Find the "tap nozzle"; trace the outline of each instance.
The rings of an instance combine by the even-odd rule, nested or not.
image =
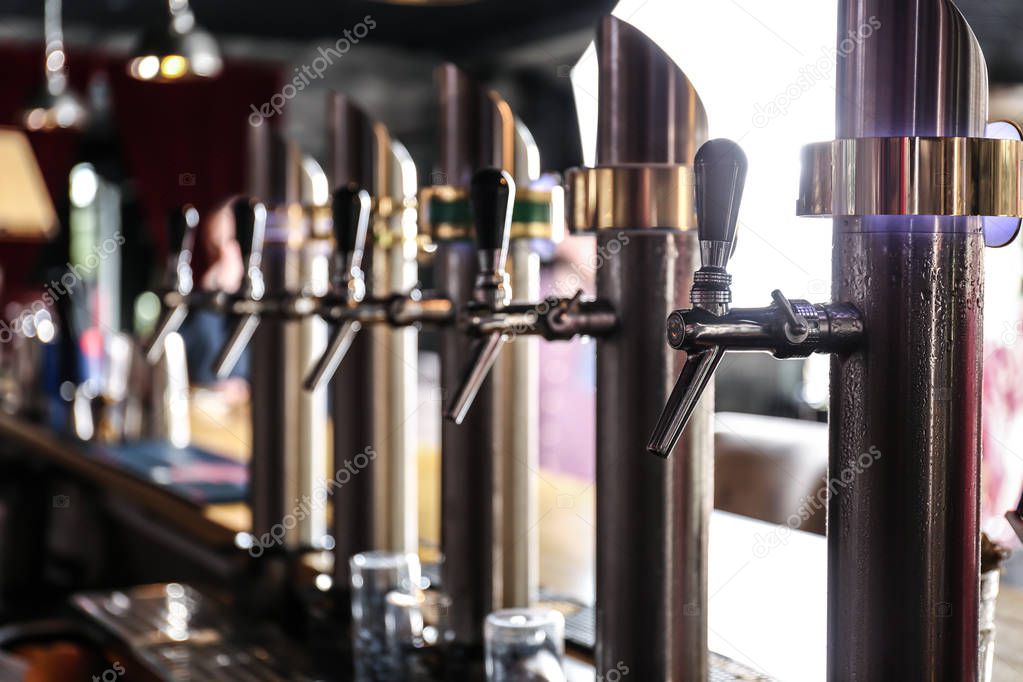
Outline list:
[[[704,144],[697,153],[694,164],[697,217],[702,267],[695,273],[690,299],[694,307],[716,316],[726,315],[731,303],[731,277],[727,271],[727,264],[734,250],[739,209],[748,166],[746,156],[737,143],[718,138]],[[694,347],[685,345],[686,322],[682,311],[676,311],[667,319],[668,342],[674,347],[684,347],[689,354],[680,376],[659,418],[647,447],[648,451],[667,458],[676,445],[725,351],[726,346]]]
[[[264,204],[253,199],[241,198],[232,203],[232,211],[235,221],[236,237],[242,252],[245,273],[237,295],[239,299],[255,302],[261,301],[265,292],[265,288],[261,266],[267,215],[267,210]],[[230,336],[227,342],[218,354],[214,368],[215,374],[218,380],[226,379],[231,373],[255,332],[259,324],[259,315],[251,312],[237,316]]]
[[[515,197],[515,183],[510,174],[500,169],[489,168],[478,171],[472,178],[470,196],[480,268],[474,292],[475,306],[492,312],[502,309],[510,303],[511,293],[506,267],[513,205]],[[472,403],[509,337],[506,332],[495,332],[477,342],[471,359],[455,397],[445,410],[445,417],[457,424],[462,423]]]
[[[365,276],[361,268],[366,242],[372,201],[368,192],[353,184],[336,189],[333,196],[333,229],[335,241],[335,293],[345,307],[353,307],[362,302],[366,294]],[[330,382],[361,329],[361,322],[354,320],[343,320],[333,334],[327,348],[304,381],[304,390],[313,391]]]
[[[195,245],[195,233],[199,220],[199,213],[192,205],[186,205],[171,212],[169,218],[169,243],[172,250],[167,269],[167,282],[161,316],[145,348],[145,357],[149,363],[156,364],[163,355],[166,338],[180,328],[186,318],[188,310],[186,299],[191,292],[194,284],[191,263]]]

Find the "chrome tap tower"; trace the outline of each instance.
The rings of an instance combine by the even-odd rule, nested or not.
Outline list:
[[[495,352],[470,389],[479,402],[472,415],[446,413],[458,423],[445,422],[442,428],[442,479],[441,526],[445,590],[452,595],[451,622],[456,642],[470,650],[482,644],[482,621],[495,608],[528,605],[538,590],[537,493],[533,476],[539,464],[538,357],[535,340],[525,338],[499,360]],[[468,187],[475,171],[491,167],[504,170],[525,188],[509,219],[512,278],[523,294],[536,295],[539,289],[539,261],[533,240],[556,238],[561,224],[552,207],[560,207],[560,190],[529,190],[528,185],[539,177],[538,153],[530,133],[498,94],[480,86],[454,65],[446,64],[436,72],[441,124],[439,172],[444,183],[424,190],[424,224],[437,247],[434,259],[438,292],[459,309],[479,298],[482,280],[473,233]],[[473,334],[462,319],[440,331],[442,383],[451,403],[462,380],[466,357],[476,356]],[[492,380],[483,380],[495,360],[500,368]]]
[[[308,515],[293,514],[300,505],[309,506],[326,467],[326,395],[323,390],[311,395],[302,394],[301,378],[322,351],[327,337],[322,321],[310,317],[262,313],[237,315],[234,331],[217,364],[217,375],[226,377],[251,338],[250,378],[252,421],[252,457],[250,465],[249,497],[254,540],[269,551],[267,536],[287,550],[320,548],[326,531],[326,511],[314,506]],[[314,273],[325,269],[311,267],[310,259],[324,258],[324,239],[313,230],[312,174],[322,174],[318,166],[304,157],[295,143],[278,138],[265,129],[252,129],[250,195],[265,202],[261,259],[247,262],[247,282],[259,276],[258,297],[250,284],[244,294],[267,307],[281,305],[325,286],[325,282],[316,282]],[[291,529],[284,526],[286,516],[302,517]],[[236,224],[240,243],[245,241],[240,225]],[[256,250],[243,243],[242,250],[249,253]],[[237,224],[247,219],[239,216]]]
[[[411,326],[372,325],[355,334],[333,384],[334,469],[371,447],[375,453],[372,462],[333,494],[335,551],[334,580],[338,588],[348,589],[348,557],[366,550],[418,552],[417,465],[416,419],[418,387],[417,330]],[[418,284],[416,229],[416,169],[403,145],[392,139],[384,125],[371,119],[345,95],[334,94],[328,109],[331,145],[331,183],[334,188],[352,185],[365,189],[373,198],[363,268],[367,274],[366,295],[381,299],[408,293]]]
[[[707,680],[707,542],[712,500],[712,392],[707,393],[670,461],[647,456],[645,445],[680,365],[678,355],[664,344],[664,318],[685,302],[693,280],[698,251],[692,200],[692,165],[697,148],[706,139],[707,117],[698,94],[680,69],[643,34],[615,17],[605,18],[598,41],[600,75],[597,168],[573,170],[568,176],[570,228],[595,232],[604,264],[597,272],[597,298],[616,312],[619,330],[597,341],[597,417],[596,670],[605,672],[624,660],[638,680]]]
[[[839,4],[837,140],[805,147],[798,213],[834,217],[834,296],[837,303],[819,304],[789,300],[776,290],[771,308],[729,310],[728,256],[734,244],[735,220],[745,174],[745,157],[735,142],[712,140],[697,154],[696,193],[704,266],[696,275],[689,309],[674,311],[667,322],[668,344],[689,354],[687,365],[650,440],[649,450],[665,457],[722,353],[729,350],[769,350],[779,357],[832,353],[828,527],[828,678],[832,681],[893,679],[972,680],[978,677],[979,484],[982,353],[983,250],[986,240],[1001,246],[1014,236],[985,230],[985,217],[1018,218],[1023,212],[1020,181],[1023,146],[1018,140],[985,139],[988,73],[976,39],[958,9],[948,0],[909,1],[845,0]]]
[[[832,360],[830,479],[855,466],[861,454],[875,448],[882,456],[850,485],[832,490],[828,508],[829,579],[828,584],[828,678],[833,681],[891,679],[971,680],[977,677],[978,638],[980,409],[982,373],[983,219],[966,215],[843,215],[834,211],[834,299],[854,304],[862,313],[866,335],[861,351]],[[959,10],[948,0],[907,1],[843,0],[839,5],[839,41],[875,17],[881,27],[837,65],[837,134],[839,138],[983,138],[987,121],[987,70],[979,45]],[[940,173],[919,179],[923,187],[943,184],[946,176]]]

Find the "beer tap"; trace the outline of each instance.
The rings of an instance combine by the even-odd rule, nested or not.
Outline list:
[[[353,183],[335,190],[332,203],[333,229],[335,243],[333,292],[323,300],[328,308],[338,308],[341,318],[326,350],[304,382],[304,388],[311,392],[328,382],[334,375],[362,327],[360,320],[345,314],[359,305],[366,298],[366,283],[362,265],[367,236],[371,207],[371,198],[368,192]]]
[[[425,294],[417,287],[406,293],[383,297],[367,296],[365,274],[361,268],[367,237],[372,200],[368,192],[352,184],[335,192],[333,214],[336,247],[335,258],[336,276],[332,292],[315,303],[313,313],[339,325],[325,352],[304,380],[304,389],[311,392],[328,383],[335,375],[357,335],[367,324],[385,324],[395,327],[417,326],[426,323],[443,324],[454,320],[454,305],[446,298]]]
[[[254,199],[240,198],[231,205],[235,220],[236,238],[241,248],[245,270],[242,283],[237,293],[228,298],[226,305],[228,311],[235,320],[232,332],[227,342],[218,354],[214,367],[215,374],[218,380],[226,379],[231,373],[259,325],[265,287],[261,267],[262,256],[267,216],[267,210],[264,204]]]
[[[163,357],[165,341],[169,335],[178,331],[188,315],[189,300],[194,284],[191,262],[195,246],[195,234],[199,219],[198,211],[192,205],[185,205],[180,209],[172,211],[169,220],[171,247],[177,249],[171,253],[167,269],[167,279],[162,296],[162,314],[145,348],[145,358],[151,364],[155,364]]]
[[[647,447],[650,452],[666,458],[673,450],[723,355],[728,351],[768,351],[778,358],[806,357],[813,353],[846,353],[855,349],[862,338],[863,326],[859,311],[845,303],[813,304],[803,300],[789,300],[778,289],[772,293],[773,305],[762,308],[731,308],[731,278],[726,267],[735,247],[736,228],[747,168],[747,160],[741,148],[731,140],[717,139],[705,143],[695,157],[696,208],[702,267],[695,274],[690,296],[692,308],[673,311],[667,320],[667,341],[672,348],[689,354],[680,376],[656,425]]]
[[[470,196],[480,268],[474,291],[474,300],[465,307],[459,323],[465,332],[479,337],[459,387],[445,411],[445,417],[459,425],[463,422],[476,396],[506,343],[517,335],[538,335],[548,340],[567,340],[579,335],[598,336],[611,333],[617,324],[616,316],[610,306],[599,301],[584,300],[580,292],[568,299],[551,299],[538,302],[510,304],[512,293],[505,270],[515,190],[514,181],[507,172],[492,168],[478,171],[472,178]]]
[[[490,168],[477,171],[471,180],[470,195],[471,209],[475,226],[475,235],[478,252],[479,270],[473,292],[474,299],[466,308],[467,312],[482,310],[498,312],[508,305],[512,298],[506,269],[512,212],[515,196],[515,183],[510,174],[502,170]],[[497,330],[478,341],[473,349],[473,358],[454,398],[444,415],[457,423],[461,423],[468,409],[509,338],[506,332]]]

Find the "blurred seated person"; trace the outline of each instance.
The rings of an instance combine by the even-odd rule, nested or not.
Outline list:
[[[227,380],[218,382],[214,372],[215,358],[229,337],[231,321],[223,314],[208,309],[198,309],[190,311],[180,331],[185,343],[189,375],[193,384],[213,387],[224,393],[227,398],[244,399],[248,394],[247,380],[249,368],[249,352],[245,351]],[[203,290],[237,292],[242,282],[244,267],[241,249],[235,237],[235,225],[229,202],[201,218],[196,238],[197,288]]]

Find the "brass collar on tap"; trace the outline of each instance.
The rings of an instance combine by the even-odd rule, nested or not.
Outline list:
[[[627,164],[568,170],[566,178],[568,228],[573,232],[615,229],[669,228],[685,231],[696,229],[696,219],[693,171],[689,166],[672,164]]]
[[[943,138],[893,137],[844,139],[808,145],[802,150],[802,171],[797,211],[799,216],[834,216],[838,217],[888,215],[917,216],[946,216],[1023,217],[1023,142],[1013,140],[953,137]]]
[[[292,248],[300,248],[310,238],[311,226],[314,215],[310,207],[297,202],[268,206],[265,240],[267,244],[283,244]]]

